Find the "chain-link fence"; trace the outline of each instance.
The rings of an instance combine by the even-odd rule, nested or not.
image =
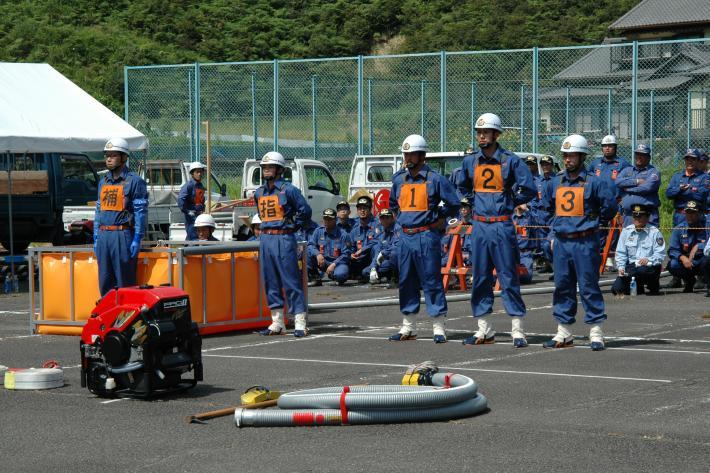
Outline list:
[[[341,178],[349,173],[354,154],[394,154],[405,136],[415,132],[425,137],[433,150],[462,151],[474,143],[474,123],[479,114],[491,111],[501,116],[506,131],[501,138],[504,147],[516,151],[558,153],[563,137],[576,132],[587,137],[595,153],[600,153],[599,141],[611,132],[619,139],[619,154],[628,157],[636,143],[650,144],[655,164],[675,166],[687,147],[710,147],[708,100],[710,93],[710,39],[617,43],[592,46],[497,51],[440,53],[305,60],[281,60],[235,63],[137,67],[125,68],[126,119],[149,137],[151,159],[204,160],[206,138],[202,122],[210,121],[213,162],[218,175],[239,176],[244,159],[261,157],[267,150],[278,149],[288,157],[314,158],[328,163]]]

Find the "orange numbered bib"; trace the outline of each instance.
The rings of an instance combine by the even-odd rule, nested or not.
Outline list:
[[[428,202],[427,183],[415,183],[413,184],[403,184],[400,193],[398,201],[401,212],[428,211]]]
[[[500,165],[484,165],[480,164],[475,166],[474,185],[474,191],[483,193],[502,192],[503,190],[503,180]]]
[[[264,222],[279,221],[284,218],[284,211],[282,206],[281,206],[277,195],[259,197],[258,202],[258,208],[260,219]]]
[[[555,214],[558,216],[573,217],[580,217],[584,215],[584,187],[558,187],[556,193],[556,207]]]
[[[101,190],[100,202],[101,210],[106,211],[111,211],[122,212],[125,208],[123,185],[104,185]]]
[[[196,205],[203,205],[205,201],[205,190],[202,188],[195,188],[195,192],[194,203]]]

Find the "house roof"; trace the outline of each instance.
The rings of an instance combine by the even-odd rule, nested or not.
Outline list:
[[[710,0],[643,0],[637,5],[609,26],[609,30],[628,30],[673,25],[710,23]]]

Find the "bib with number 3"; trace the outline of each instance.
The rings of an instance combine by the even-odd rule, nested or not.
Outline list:
[[[584,216],[584,187],[558,187],[556,191],[555,200],[556,205],[555,212],[556,216],[575,217],[579,217]]]
[[[500,165],[489,165],[479,164],[475,166],[474,185],[474,191],[483,193],[502,192],[504,188],[502,174]]]
[[[101,210],[107,211],[123,212],[121,211],[125,210],[123,185],[104,185],[101,190],[100,201]]]
[[[414,183],[412,184],[403,184],[401,189],[398,201],[401,212],[426,211],[428,210],[428,204],[427,183]]]
[[[258,208],[260,219],[264,222],[279,221],[284,218],[284,212],[282,207],[279,202],[278,195],[272,195],[268,196],[263,196],[258,199]]]

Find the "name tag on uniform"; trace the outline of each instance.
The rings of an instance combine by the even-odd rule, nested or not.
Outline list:
[[[403,184],[400,193],[398,201],[401,213],[402,212],[428,211],[428,203],[427,182],[423,183]]]
[[[202,188],[195,188],[195,192],[194,203],[196,205],[203,205],[205,201],[205,190]]]
[[[284,217],[284,211],[282,206],[281,206],[277,195],[271,195],[269,196],[265,196],[258,198],[258,208],[260,219],[264,222],[281,221]]]
[[[580,217],[584,215],[584,187],[557,187],[555,198],[556,200],[556,209],[555,213],[557,216],[574,217]]]
[[[125,208],[124,194],[122,185],[104,185],[101,190],[100,203],[101,201],[101,210],[110,211],[122,212]]]
[[[475,167],[474,184],[474,191],[483,193],[502,192],[503,190],[503,179],[500,165],[480,165],[480,164]]]

